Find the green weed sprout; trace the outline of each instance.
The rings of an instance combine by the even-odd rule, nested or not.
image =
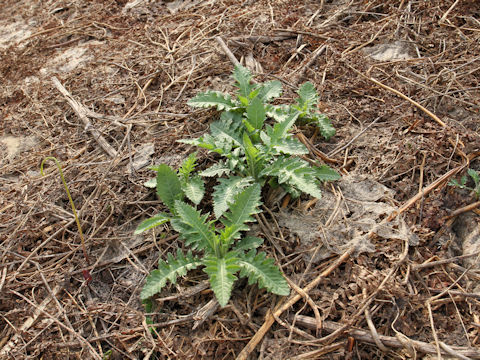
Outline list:
[[[449,186],[454,186],[460,189],[467,189],[472,191],[477,199],[479,199],[480,197],[480,176],[478,172],[472,169],[467,169],[467,173],[473,181],[474,182],[474,186],[472,187],[466,186],[467,180],[467,176],[462,176],[459,183],[457,180],[453,179],[449,182]]]
[[[83,253],[88,266],[89,264],[89,258],[87,254],[84,237],[82,228],[79,219],[76,209],[63,173],[63,171],[60,162],[54,157],[50,156],[45,158],[42,162],[40,168],[41,175],[44,176],[44,165],[47,160],[52,160],[55,162],[60,174],[61,179],[62,181],[68,198],[72,209],[77,226],[81,240],[82,249]],[[87,281],[91,281],[92,278],[88,270],[83,270],[84,277]]]
[[[218,177],[219,184],[214,189],[213,197],[217,205],[214,211],[217,218],[225,211],[228,202],[243,189],[254,182],[263,186],[267,183],[272,186],[280,186],[294,198],[305,193],[317,198],[321,198],[320,183],[339,179],[339,174],[326,165],[313,166],[299,157],[310,152],[292,133],[292,129],[297,121],[315,124],[324,138],[328,139],[336,133],[330,121],[325,115],[317,113],[316,108],[318,97],[314,86],[308,82],[300,86],[296,103],[291,105],[274,105],[270,102],[280,96],[283,88],[279,81],[271,81],[254,85],[249,70],[238,65],[233,72],[234,84],[238,89],[235,97],[225,93],[210,91],[200,93],[188,101],[189,106],[204,108],[216,107],[221,113],[219,120],[211,123],[210,132],[196,139],[185,139],[180,142],[204,148],[213,153],[219,154],[223,158],[199,174],[205,177]]]
[[[192,203],[199,203],[203,197],[203,184],[198,183],[199,175],[191,175],[195,165],[194,157],[190,156],[177,172],[165,164],[152,168],[157,171],[156,187],[158,196],[167,207],[171,213],[161,213],[141,223],[135,232],[137,234],[162,224],[169,222],[185,241],[185,245],[191,249],[186,253],[178,249],[175,255],[168,253],[166,262],[160,259],[158,269],[152,271],[148,277],[140,295],[142,302],[147,303],[150,297],[160,292],[167,282],[176,283],[178,277],[186,275],[188,271],[201,267],[208,276],[211,287],[220,305],[225,306],[228,302],[237,276],[248,278],[249,284],[257,283],[260,287],[279,295],[289,295],[289,286],[279,269],[274,264],[273,259],[266,258],[266,254],[255,250],[263,243],[263,239],[243,234],[250,229],[247,224],[255,221],[253,215],[260,213],[260,184],[252,184],[244,188],[233,197],[232,201],[228,202],[222,216],[212,220],[210,214],[203,214],[193,206],[186,202],[187,198]]]

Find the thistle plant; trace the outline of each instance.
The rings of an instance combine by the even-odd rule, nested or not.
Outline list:
[[[238,276],[248,278],[249,284],[257,283],[260,287],[279,295],[289,295],[289,286],[279,270],[273,263],[273,259],[267,259],[265,253],[255,250],[263,243],[263,239],[253,236],[246,236],[245,232],[249,230],[248,224],[255,221],[252,216],[260,212],[260,184],[253,184],[245,187],[233,197],[232,201],[228,202],[222,216],[212,219],[209,213],[203,214],[193,206],[185,202],[186,198],[195,204],[201,203],[204,193],[203,181],[192,173],[195,167],[195,155],[184,161],[178,173],[165,164],[153,168],[157,173],[156,184],[158,196],[171,213],[161,213],[141,223],[135,233],[139,233],[170,221],[173,228],[185,242],[185,246],[191,249],[185,253],[178,249],[176,255],[168,254],[167,261],[159,260],[158,269],[152,271],[148,277],[140,295],[143,301],[160,292],[168,282],[175,283],[180,276],[184,276],[189,271],[199,267],[208,275],[211,287],[220,305],[225,306],[229,301],[233,286]]]
[[[321,196],[320,185],[322,181],[336,180],[340,175],[326,165],[314,167],[297,156],[308,154],[308,149],[290,132],[297,121],[315,123],[326,140],[336,133],[327,116],[315,112],[318,99],[314,86],[308,82],[302,85],[298,91],[299,96],[294,105],[272,105],[270,102],[281,95],[282,87],[280,81],[271,81],[261,84],[253,84],[250,72],[242,66],[237,66],[232,74],[238,89],[236,97],[215,91],[200,93],[188,102],[189,106],[206,108],[215,107],[222,112],[219,120],[210,124],[210,132],[198,138],[181,140],[181,142],[204,148],[220,155],[223,159],[201,172],[200,176],[209,177],[230,176],[226,178],[220,178],[213,195],[216,205],[213,210],[218,218],[226,209],[227,203],[244,188],[255,182],[263,186],[267,183],[272,186],[281,186],[296,199],[302,192],[318,198]]]
[[[335,134],[335,130],[327,117],[316,112],[318,96],[313,85],[307,82],[299,88],[296,103],[292,105],[274,105],[270,102],[281,95],[282,87],[280,82],[274,81],[254,85],[250,71],[239,65],[232,73],[238,92],[235,97],[215,91],[200,93],[189,101],[189,105],[204,108],[215,107],[222,112],[219,120],[210,124],[210,132],[196,139],[185,139],[181,142],[204,148],[219,155],[222,159],[199,173],[195,172],[196,154],[189,155],[177,172],[165,164],[151,168],[158,173],[155,179],[145,184],[156,188],[158,196],[168,209],[169,213],[160,213],[141,223],[135,232],[139,233],[168,222],[184,241],[189,250],[185,252],[178,249],[175,255],[168,253],[166,261],[160,259],[158,268],[148,276],[140,297],[146,303],[149,298],[161,291],[168,282],[174,283],[189,271],[201,267],[208,276],[211,287],[220,305],[225,306],[229,300],[234,284],[238,277],[248,278],[248,284],[257,283],[259,287],[278,295],[289,295],[289,287],[281,272],[265,254],[256,250],[263,243],[263,239],[246,234],[261,204],[261,189],[267,184],[271,186],[281,186],[295,198],[303,193],[320,198],[320,182],[339,179],[339,174],[327,166],[312,166],[298,156],[309,154],[308,150],[292,133],[293,126],[298,122],[315,123],[326,140]],[[197,208],[206,193],[202,177],[217,177],[218,183],[213,188],[213,214],[203,213]]]

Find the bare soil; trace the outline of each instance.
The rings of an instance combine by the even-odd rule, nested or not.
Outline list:
[[[174,0],[31,1],[2,0],[0,10],[0,359],[228,359],[247,356],[251,359],[389,359],[444,357],[480,359],[480,240],[478,202],[472,193],[446,185],[450,179],[458,179],[470,168],[480,171],[480,2],[473,0],[392,1],[368,0],[283,1]],[[382,202],[396,210],[372,218],[374,222],[397,221],[388,235],[367,230],[370,250],[350,253],[348,247],[327,245],[322,234],[329,231],[327,218],[311,219],[327,198],[338,199],[336,225],[354,216],[345,208],[350,200],[342,183],[325,184],[325,199],[314,202],[306,198],[284,204],[267,201],[268,209],[256,230],[266,240],[263,248],[278,264],[292,284],[291,298],[282,299],[239,280],[228,306],[219,309],[201,271],[193,272],[158,295],[148,326],[139,294],[147,274],[169,253],[184,245],[168,226],[136,237],[133,233],[139,222],[163,209],[152,190],[142,185],[154,175],[148,166],[131,171],[144,145],[154,146],[146,165],[166,163],[176,167],[193,149],[175,141],[203,134],[217,112],[189,108],[186,102],[197,93],[209,89],[232,91],[232,62],[215,37],[220,37],[234,56],[252,69],[258,81],[281,80],[285,90],[279,102],[291,103],[299,84],[310,80],[320,92],[319,110],[330,117],[338,133],[327,142],[309,125],[295,129],[311,151],[309,159],[330,165],[346,179],[367,179],[390,190]],[[60,161],[82,224],[89,263],[84,258],[81,241],[66,194],[53,161],[46,164],[46,176],[40,175],[40,164],[46,156],[54,156]],[[307,244],[301,231],[281,219],[286,213],[304,220],[319,235]],[[209,155],[200,151],[201,167],[212,163]],[[87,282],[82,272],[88,268],[92,278]],[[62,94],[54,78],[67,90]],[[288,308],[272,315],[284,303]],[[321,274],[321,282],[308,287]],[[201,209],[211,210],[207,201]]]

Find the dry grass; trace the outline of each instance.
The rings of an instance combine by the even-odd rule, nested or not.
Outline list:
[[[142,1],[127,11],[127,1],[40,2],[4,0],[0,6],[0,26],[12,23],[27,24],[33,32],[21,41],[1,50],[0,126],[2,135],[23,139],[20,153],[8,157],[6,145],[2,150],[0,184],[0,359],[100,359],[111,350],[109,359],[230,358],[251,354],[251,358],[268,359],[402,358],[431,352],[480,359],[479,270],[463,268],[449,213],[474,201],[446,186],[447,180],[467,167],[480,169],[479,75],[480,5],[477,1],[296,1],[185,1],[186,7],[172,14],[163,1]],[[191,149],[174,141],[204,133],[215,112],[187,108],[186,101],[202,89],[231,90],[232,63],[216,40],[219,35],[233,55],[263,69],[257,80],[279,79],[285,84],[282,101],[290,102],[299,83],[310,79],[321,93],[320,110],[331,117],[338,134],[327,143],[307,127],[298,130],[311,149],[311,159],[327,162],[341,172],[365,175],[396,191],[393,201],[419,239],[418,246],[407,247],[403,241],[372,237],[377,252],[346,258],[330,257],[315,265],[306,262],[295,238],[285,229],[262,224],[268,252],[298,288],[290,300],[281,300],[240,281],[227,308],[211,310],[212,293],[204,285],[205,276],[199,271],[163,292],[151,317],[156,329],[150,332],[138,294],[146,276],[166,254],[183,245],[168,228],[141,237],[132,234],[140,220],[157,212],[161,205],[143,184],[152,174],[147,168],[131,172],[131,162],[142,144],[154,143],[153,161],[177,165]],[[77,229],[55,167],[48,167],[46,177],[39,176],[39,164],[45,156],[56,156],[61,162],[82,223],[91,264],[85,263]],[[365,54],[372,46],[396,41],[406,43],[411,59],[378,61]],[[68,71],[53,59],[74,49],[83,62]],[[90,122],[88,128],[52,81],[55,75]],[[92,129],[115,151],[106,153]],[[94,279],[87,284],[81,272],[87,267]],[[271,207],[265,218],[272,220],[279,208]],[[210,160],[203,154],[203,165]]]

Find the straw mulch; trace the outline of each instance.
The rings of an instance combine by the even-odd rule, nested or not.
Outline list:
[[[329,359],[480,358],[480,273],[477,254],[462,249],[462,233],[478,234],[478,202],[470,192],[453,189],[447,182],[464,174],[467,168],[480,170],[480,91],[480,3],[473,0],[392,1],[368,0],[295,1],[273,0],[245,1],[201,0],[167,2],[142,0],[54,1],[3,0],[0,5],[0,291],[0,359]],[[254,69],[257,81],[280,79],[285,89],[280,102],[291,103],[299,84],[310,80],[320,92],[319,110],[331,118],[338,134],[326,142],[308,125],[295,130],[311,151],[309,158],[329,165],[345,176],[362,176],[395,191],[388,201],[397,211],[383,215],[383,221],[402,221],[417,242],[371,233],[369,239],[374,251],[358,253],[345,246],[318,261],[306,256],[325,246],[321,236],[308,248],[303,243],[300,235],[279,221],[280,212],[309,214],[316,205],[308,197],[286,204],[270,202],[257,230],[266,240],[263,248],[282,269],[292,286],[291,296],[282,299],[239,280],[228,306],[219,309],[201,271],[191,273],[175,285],[169,285],[156,299],[154,312],[148,316],[155,324],[149,325],[138,296],[146,276],[166,254],[184,246],[174,231],[167,227],[135,237],[132,233],[141,220],[163,209],[161,204],[143,183],[154,175],[147,167],[132,171],[132,166],[145,145],[154,146],[148,165],[164,162],[176,167],[193,149],[175,141],[204,133],[216,112],[189,108],[185,103],[198,92],[209,89],[232,91],[231,72],[235,58]],[[54,163],[47,161],[43,178],[39,171],[41,161],[48,156],[59,158],[83,227],[87,263],[70,205]],[[399,45],[400,56],[373,58],[385,45]],[[339,185],[327,184],[323,192],[343,198]],[[206,153],[200,151],[201,167],[212,162]],[[88,269],[93,280],[86,282],[82,271]],[[349,218],[345,211],[336,221]]]

